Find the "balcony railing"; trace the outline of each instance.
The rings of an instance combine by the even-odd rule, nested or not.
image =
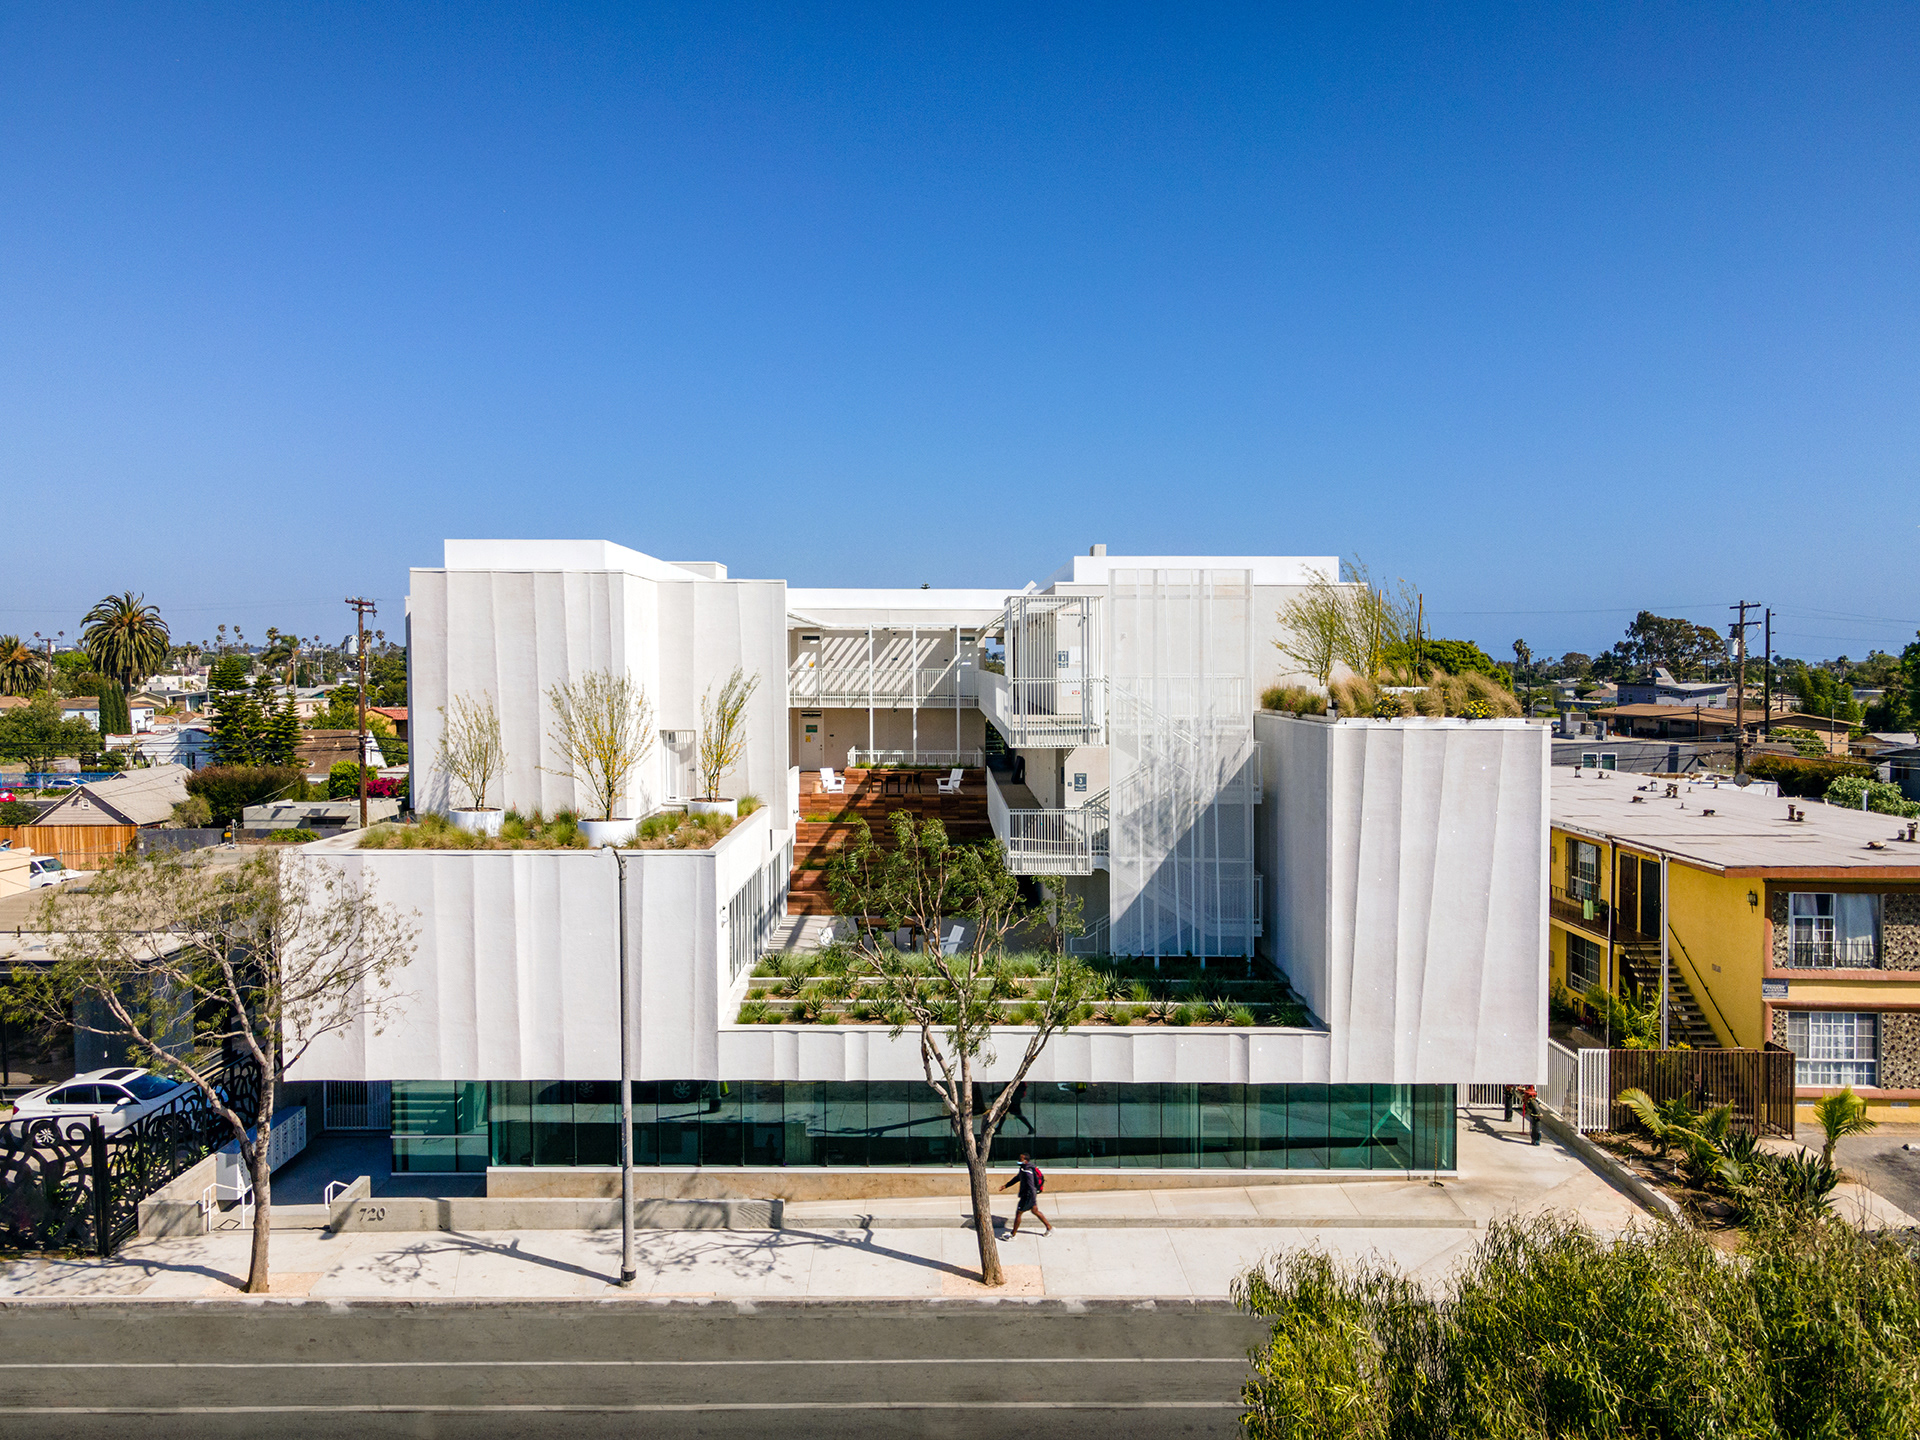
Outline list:
[[[843,708],[965,708],[976,704],[978,693],[977,672],[970,663],[928,667],[882,666],[870,670],[864,665],[826,667],[796,662],[789,670],[789,705]]]
[[[1844,968],[1875,969],[1880,967],[1878,949],[1873,936],[1843,938],[1794,938],[1789,945],[1788,966],[1795,968]]]
[[[1076,810],[1010,808],[991,771],[987,772],[988,811],[992,830],[1005,846],[1009,871],[1020,875],[1086,875],[1107,864],[1109,824],[1105,802],[1097,799]]]
[[[1550,910],[1553,918],[1565,923],[1576,925],[1604,936],[1608,930],[1609,904],[1603,900],[1575,894],[1556,885],[1551,891]]]
[[[1057,748],[1106,743],[1106,685],[1104,679],[1042,679],[1010,678],[989,672],[980,677],[979,706],[1012,748]]]

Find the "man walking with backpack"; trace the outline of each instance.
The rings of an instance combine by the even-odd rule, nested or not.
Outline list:
[[[1001,1187],[1003,1191],[1018,1183],[1019,1189],[1015,1219],[1008,1238],[1018,1235],[1022,1216],[1030,1210],[1046,1227],[1045,1234],[1050,1235],[1053,1227],[1038,1205],[1038,1196],[1044,1189],[1045,1180],[1044,1173],[1025,1152],[1019,1156],[1019,1166],[1015,1175]]]

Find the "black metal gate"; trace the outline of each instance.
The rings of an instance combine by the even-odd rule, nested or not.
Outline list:
[[[0,1121],[0,1250],[19,1252],[78,1250],[105,1256],[138,1231],[138,1204],[234,1138],[232,1131],[196,1087],[117,1133],[106,1134],[97,1118],[58,1120],[44,1118]],[[256,1112],[260,1081],[259,1068],[249,1059],[225,1062],[212,1079],[223,1099],[244,1117]]]

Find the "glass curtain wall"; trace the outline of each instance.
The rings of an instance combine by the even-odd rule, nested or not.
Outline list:
[[[1392,1171],[1453,1170],[1455,1163],[1454,1086],[1161,1084],[1031,1082],[1022,1086],[995,1141],[993,1161],[1008,1164],[1024,1150],[1047,1167]],[[959,1156],[939,1100],[923,1082],[669,1082],[634,1084],[635,1163],[648,1166],[788,1166],[893,1167],[959,1164]],[[610,1082],[394,1082],[395,1170],[447,1170],[507,1166],[604,1166],[618,1164],[618,1085]],[[1000,1087],[982,1085],[977,1100],[984,1108]]]

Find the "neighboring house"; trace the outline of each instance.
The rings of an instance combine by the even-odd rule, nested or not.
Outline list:
[[[97,731],[100,727],[98,698],[89,696],[64,697],[58,701],[61,721],[82,719]]]
[[[1053,1166],[1396,1171],[1453,1168],[1460,1085],[1545,1081],[1547,729],[1517,720],[1291,718],[1257,710],[1259,690],[1287,672],[1272,644],[1285,600],[1336,565],[1331,557],[1081,556],[1042,586],[945,591],[789,590],[781,580],[731,580],[716,562],[675,564],[599,541],[447,541],[444,565],[411,572],[409,673],[424,733],[409,748],[419,809],[464,803],[429,766],[445,708],[464,695],[497,707],[507,761],[493,803],[551,814],[586,800],[545,747],[548,687],[610,667],[646,686],[659,742],[617,810],[637,817],[694,792],[689,763],[701,699],[739,667],[761,681],[746,710],[746,754],[718,788],[766,802],[709,850],[626,852],[624,912],[613,857],[583,850],[361,850],[333,841],[309,852],[419,918],[415,957],[393,984],[412,998],[392,1024],[320,1036],[290,1079],[392,1083],[395,1169],[477,1169],[610,1164],[617,1144],[618,913],[627,915],[640,1162],[652,1166],[939,1164],[945,1129],[913,1036],[880,1025],[737,1024],[738,1003],[793,887],[802,772],[870,761],[963,770],[952,801],[925,784],[925,802],[1002,838],[1016,872],[1060,878],[1085,901],[1084,950],[1276,965],[1311,1013],[1296,1026],[1076,1026],[1053,1040],[1030,1076],[1031,1097],[1009,1134]],[[1021,1046],[1014,1026],[981,1080],[1004,1081]],[[1023,770],[982,771],[987,748]]]
[[[1734,756],[1731,738],[1705,741],[1671,741],[1643,740],[1630,737],[1556,736],[1552,743],[1552,763],[1557,767],[1596,769],[1644,774],[1732,774]]]
[[[359,756],[359,736],[357,730],[302,730],[298,748],[298,762],[308,780],[325,781],[334,763],[353,763]],[[378,736],[368,732],[366,763],[374,769],[384,768],[387,762],[380,748]]]
[[[1623,706],[1651,705],[1657,706],[1721,708],[1725,706],[1733,689],[1731,681],[1678,682],[1665,667],[1655,666],[1652,680],[1622,680],[1617,684],[1618,703]]]
[[[0,695],[0,711],[27,707],[31,702],[29,697],[6,695]]]
[[[369,715],[379,714],[394,726],[394,738],[403,743],[408,741],[408,709],[404,706],[368,706]]]
[[[1870,732],[1850,743],[1850,753],[1858,757],[1877,757],[1884,754],[1913,747],[1920,738],[1913,733],[1899,732]]]
[[[172,819],[173,806],[189,798],[185,782],[190,771],[182,765],[164,765],[127,771],[110,779],[95,781],[73,788],[40,814],[32,825],[130,825],[144,827],[160,825]]]
[[[1908,1119],[1920,1094],[1920,843],[1913,822],[1715,785],[1555,769],[1552,784],[1551,978],[1579,992],[1597,983],[1619,993],[1658,995],[1666,941],[1671,1040],[1699,1047],[1784,1045],[1796,1052],[1801,1103],[1851,1082],[1880,1119]]]
[[[208,723],[177,716],[156,716],[150,729],[144,733],[106,736],[108,749],[129,751],[151,766],[179,766],[193,771],[213,763],[214,740]]]
[[[1685,706],[1645,703],[1635,703],[1594,710],[1594,718],[1605,723],[1612,734],[1640,738],[1659,738],[1706,739],[1731,736],[1738,723],[1732,710],[1690,705]],[[1747,729],[1751,732],[1757,729],[1764,714],[1757,705],[1746,710]]]
[[[242,827],[252,830],[269,830],[302,828],[327,833],[359,828],[359,803],[356,799],[324,801],[275,801],[245,808],[242,814]],[[396,799],[370,797],[367,803],[369,823],[391,819],[398,815],[401,806]]]

